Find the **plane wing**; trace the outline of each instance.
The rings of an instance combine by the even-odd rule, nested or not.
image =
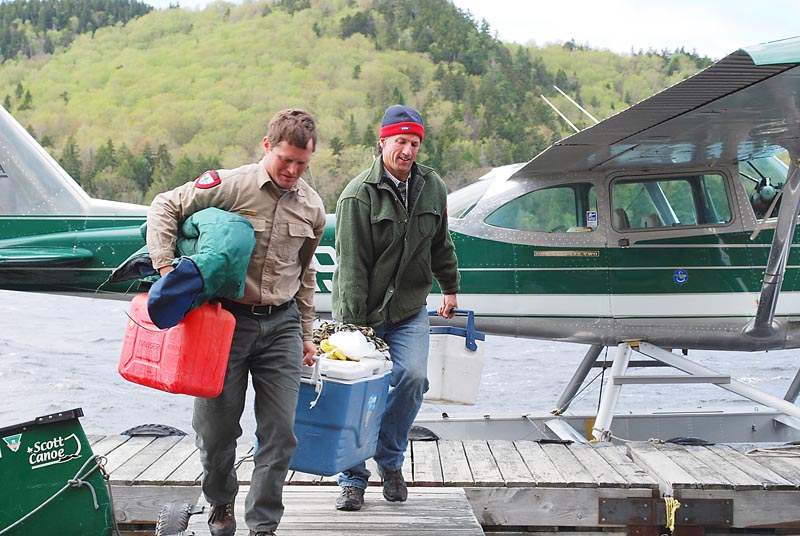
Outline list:
[[[797,134],[800,127],[800,36],[738,50],[702,71],[627,109],[599,123],[556,143],[541,153],[518,172],[519,176],[558,171],[583,171],[682,163],[713,164],[718,161],[735,162],[755,157],[772,155],[798,144]]]

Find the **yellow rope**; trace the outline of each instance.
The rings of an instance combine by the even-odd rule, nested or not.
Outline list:
[[[670,533],[674,533],[675,523],[675,518],[677,510],[679,509],[681,505],[679,501],[673,497],[666,496],[664,497],[666,512],[666,527],[669,529]]]

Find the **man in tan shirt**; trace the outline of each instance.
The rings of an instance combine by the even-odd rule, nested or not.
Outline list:
[[[310,114],[297,108],[278,112],[270,122],[263,144],[266,153],[262,161],[230,170],[208,171],[194,181],[156,196],[147,215],[147,244],[154,267],[163,276],[172,271],[179,224],[193,213],[212,206],[241,215],[252,223],[257,241],[248,266],[244,296],[238,301],[223,300],[223,306],[235,315],[236,326],[222,394],[213,399],[195,398],[193,422],[203,467],[202,491],[210,504],[209,526],[212,536],[234,536],[236,525],[232,507],[239,487],[234,465],[236,442],[242,431],[239,422],[244,407],[249,373],[255,390],[256,435],[259,447],[254,456],[255,467],[245,506],[245,520],[253,536],[273,535],[283,513],[282,488],[296,444],[293,428],[302,361],[312,365],[315,348],[311,340],[314,315],[315,271],[310,263],[325,226],[325,210],[319,195],[301,178],[316,147],[316,126]]]

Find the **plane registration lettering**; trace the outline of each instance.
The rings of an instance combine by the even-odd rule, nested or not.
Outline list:
[[[547,257],[599,257],[601,253],[597,250],[563,250],[561,251],[534,251],[534,256]]]

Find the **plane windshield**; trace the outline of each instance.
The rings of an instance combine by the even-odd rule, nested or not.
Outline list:
[[[481,200],[493,184],[499,183],[503,183],[524,165],[523,163],[518,163],[494,168],[489,172],[481,177],[477,182],[470,184],[449,194],[447,199],[448,203],[448,216],[454,218],[465,218]]]
[[[542,189],[529,192],[512,200],[499,208],[485,219],[485,223],[497,227],[522,231],[555,233],[566,232],[591,232],[596,228],[597,218],[597,206],[596,193],[593,185],[589,183],[574,183],[574,184]]]
[[[0,215],[83,214],[87,209],[88,197],[80,188],[52,158],[19,124],[10,114],[0,107]]]
[[[724,177],[716,174],[683,177],[628,179],[618,181],[612,185],[611,191],[612,205],[612,224],[618,230],[725,224],[731,221],[732,215],[725,187]]]
[[[788,174],[788,165],[783,161],[788,158],[788,151],[781,155],[748,160],[739,163],[739,172],[741,181],[747,191],[750,202],[757,218],[775,217],[779,214],[780,200],[779,194]]]
[[[475,206],[482,197],[490,185],[491,181],[484,180],[469,185],[454,192],[448,195],[448,213],[450,217],[459,218],[465,217]]]

